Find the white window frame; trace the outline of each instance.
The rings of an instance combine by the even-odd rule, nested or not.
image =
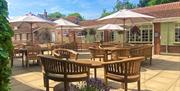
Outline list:
[[[153,26],[151,25],[141,25],[140,27],[139,25],[140,31],[140,35],[135,34],[131,34],[130,30],[128,33],[129,33],[128,39],[130,44],[131,43],[152,43],[153,39],[153,34],[152,36],[153,30]],[[148,37],[146,42],[145,40],[144,42],[143,37],[143,31],[148,31],[148,33],[147,37]],[[141,39],[136,39],[139,38]]]
[[[180,23],[177,23],[175,26],[175,42],[179,42],[178,43],[180,42],[180,38],[176,38],[180,36]],[[178,35],[176,35],[177,32]]]

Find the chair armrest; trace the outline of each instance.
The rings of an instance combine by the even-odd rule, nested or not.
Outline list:
[[[134,58],[129,58],[121,60],[112,61],[108,62],[104,62],[101,64],[105,65],[118,63],[127,62],[134,60],[138,60],[143,61],[145,60],[145,57],[132,57]]]

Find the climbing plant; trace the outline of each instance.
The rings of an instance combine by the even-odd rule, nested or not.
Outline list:
[[[11,69],[9,64],[10,56],[11,52],[12,54],[12,44],[11,37],[13,36],[13,32],[11,28],[7,19],[8,13],[8,8],[6,0],[0,0],[0,91],[10,91],[10,83]]]

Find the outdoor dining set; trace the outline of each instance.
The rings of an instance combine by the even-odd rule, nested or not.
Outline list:
[[[141,62],[148,58],[150,58],[150,64],[151,66],[152,56],[152,46],[146,44],[142,45],[136,44],[115,44],[107,43],[109,44],[92,45],[88,50],[90,53],[90,59],[80,59],[79,57],[80,53],[76,51],[71,49],[64,48],[66,47],[62,45],[58,47],[52,44],[36,44],[30,45],[18,44],[14,45],[14,50],[12,56],[12,60],[11,64],[13,67],[13,58],[17,57],[22,59],[22,66],[27,68],[28,69],[31,65],[31,63],[35,64],[36,63],[40,64],[42,68],[43,71],[44,85],[45,86],[47,91],[49,91],[49,80],[60,81],[64,82],[64,91],[68,91],[69,82],[84,81],[88,80],[90,77],[90,68],[94,69],[94,76],[92,76],[96,79],[98,74],[97,69],[98,68],[104,68],[104,81],[107,86],[107,79],[109,79],[124,83],[124,85],[125,91],[127,91],[127,83],[134,82],[138,82],[138,90],[140,91],[140,72]]]

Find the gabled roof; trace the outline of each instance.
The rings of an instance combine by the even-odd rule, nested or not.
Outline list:
[[[158,5],[145,7],[132,9],[132,11],[133,11],[144,14],[156,17],[157,18],[165,18],[176,17],[180,17],[180,2],[175,2],[171,3],[163,4]],[[93,26],[97,25],[101,25],[105,24],[96,20],[87,20],[85,21],[81,21],[80,24],[82,26]]]
[[[133,9],[132,10],[136,12],[145,14],[153,16],[157,18],[161,18],[176,17],[180,17],[180,2],[175,2],[171,3],[163,4],[152,6],[139,8]]]

